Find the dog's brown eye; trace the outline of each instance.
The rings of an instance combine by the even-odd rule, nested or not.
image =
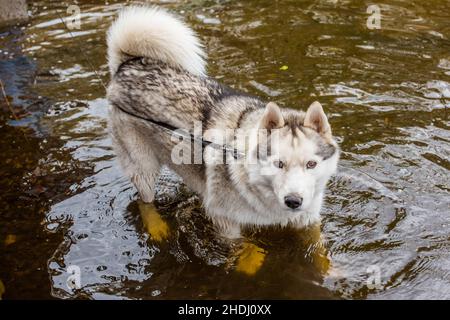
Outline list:
[[[316,161],[308,161],[306,165],[307,169],[312,169],[316,167],[317,163]]]
[[[284,165],[283,161],[278,160],[274,162],[275,167],[277,167],[281,169],[285,166]]]

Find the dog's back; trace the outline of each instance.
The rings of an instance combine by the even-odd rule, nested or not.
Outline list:
[[[111,104],[137,115],[168,123],[176,127],[187,129],[193,120],[201,121],[206,109],[212,107],[214,94],[220,94],[220,88],[212,83],[204,76],[205,70],[204,53],[197,39],[187,27],[179,20],[161,9],[132,7],[123,11],[108,33],[108,59],[112,80],[108,89],[108,98]]]
[[[260,103],[256,98],[246,96],[216,82],[205,74],[205,54],[198,40],[190,29],[178,19],[162,9],[141,7],[132,7],[121,12],[118,19],[109,30],[107,39],[108,45],[108,63],[112,78],[107,93],[110,103],[136,115],[167,123],[175,127],[191,130],[194,121],[201,121],[206,129],[209,118],[215,112],[226,112],[227,105],[217,105],[220,101],[231,96],[237,96],[244,99],[249,99],[251,103]],[[232,111],[237,112],[235,107]]]

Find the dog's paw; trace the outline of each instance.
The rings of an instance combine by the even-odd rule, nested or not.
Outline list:
[[[261,267],[265,259],[266,253],[263,249],[253,244],[248,242],[244,242],[241,249],[238,253],[238,257],[235,271],[246,274],[250,276],[254,275]]]
[[[304,230],[303,237],[303,244],[307,249],[308,255],[312,263],[315,268],[319,273],[323,275],[327,275],[329,271],[331,265],[331,261],[326,244],[321,232],[320,224],[316,224]]]
[[[145,203],[140,200],[138,204],[139,206],[139,210],[142,218],[143,224],[146,230],[149,234],[153,240],[160,242],[168,238],[169,234],[169,227],[167,223],[163,219],[155,207],[152,203]]]
[[[330,271],[331,265],[331,261],[326,252],[325,249],[321,249],[314,253],[313,258],[312,256],[313,262],[313,264],[317,271],[318,271],[323,275],[327,275]]]

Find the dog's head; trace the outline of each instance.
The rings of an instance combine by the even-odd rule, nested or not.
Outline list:
[[[267,105],[258,125],[259,129],[257,134],[256,143],[251,152],[256,159],[256,165],[250,166],[249,179],[252,185],[275,199],[277,207],[290,219],[294,218],[302,214],[315,213],[319,211],[323,191],[329,178],[336,170],[339,154],[338,146],[333,138],[329,123],[320,103],[316,102],[312,103],[305,113],[293,110],[280,109],[276,104],[271,102]]]

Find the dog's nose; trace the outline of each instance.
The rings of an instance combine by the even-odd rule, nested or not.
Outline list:
[[[286,195],[284,199],[286,206],[292,209],[296,209],[300,207],[303,199],[299,196],[290,194],[292,195]]]

